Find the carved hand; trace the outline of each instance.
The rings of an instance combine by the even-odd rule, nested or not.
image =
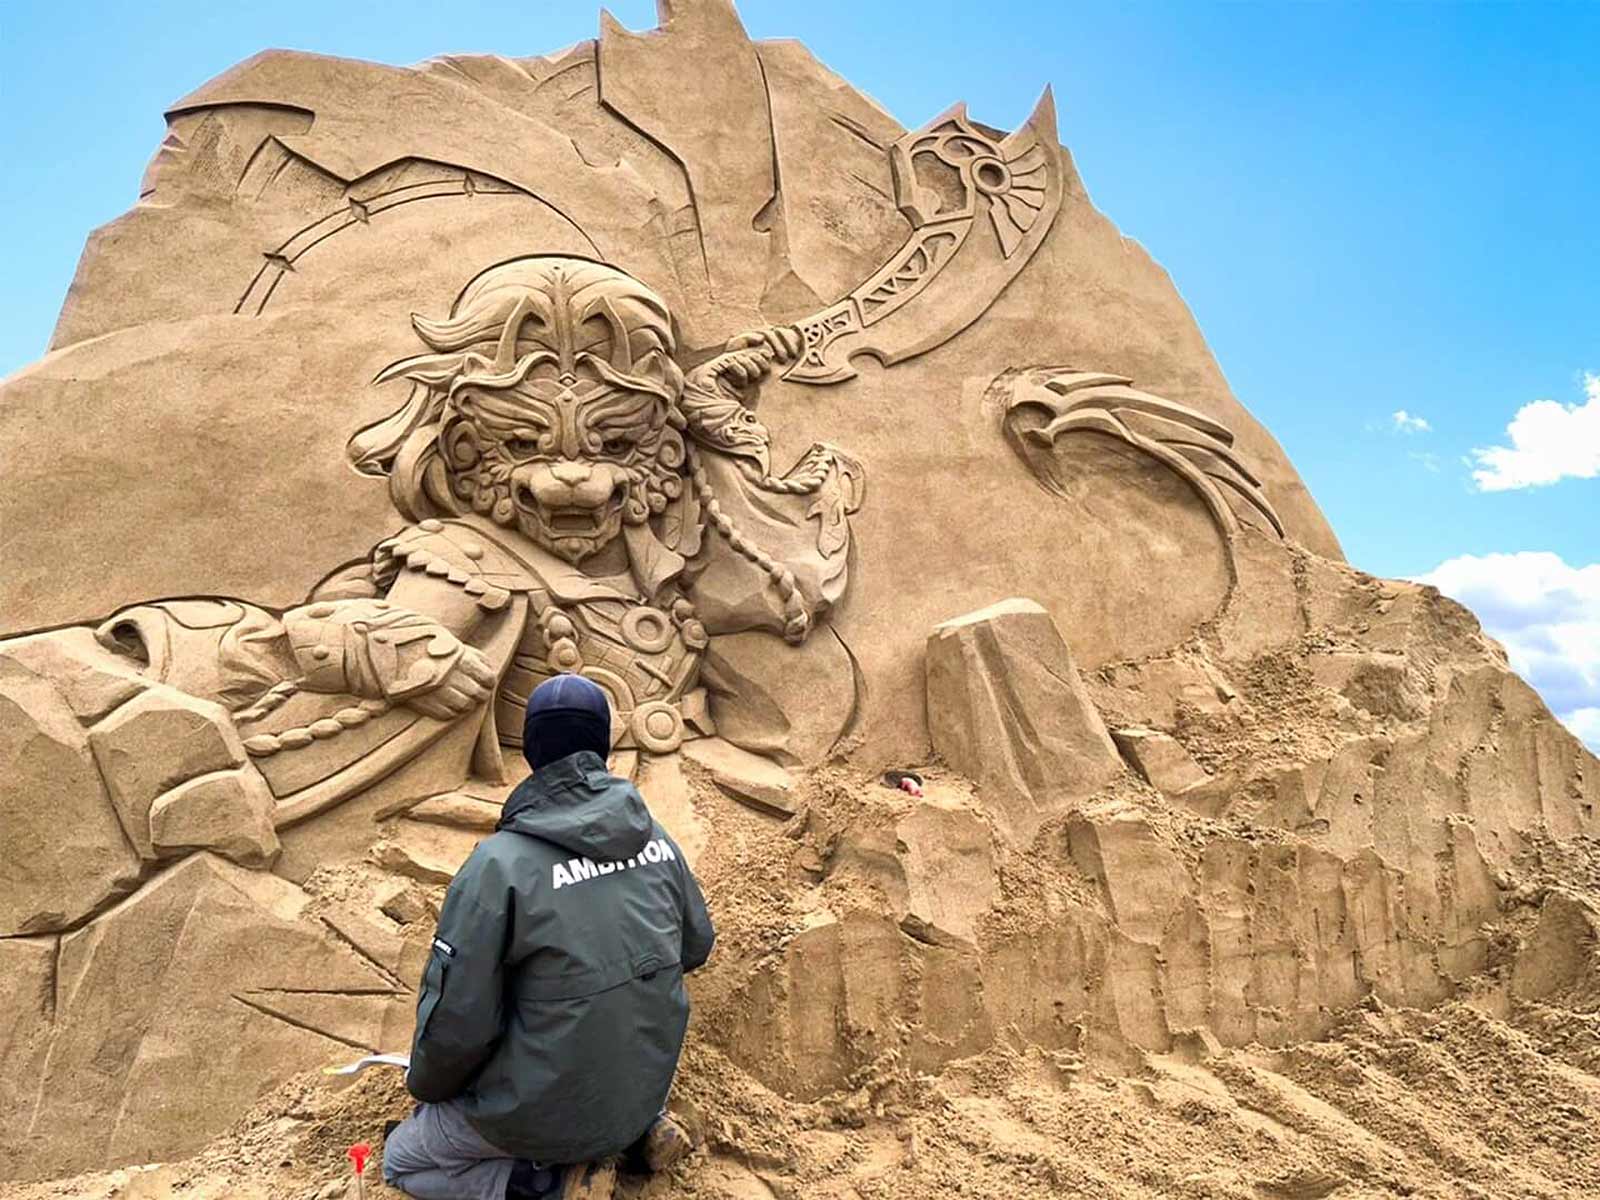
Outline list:
[[[307,691],[343,693],[406,704],[427,715],[445,720],[462,714],[487,700],[496,683],[494,672],[482,655],[439,623],[419,613],[379,600],[349,600],[309,605],[285,614],[284,623],[296,661],[304,674],[299,685]]]
[[[796,325],[764,327],[736,335],[727,342],[724,352],[702,364],[689,373],[687,380],[689,386],[709,391],[728,390],[736,394],[746,392],[760,382],[775,365],[782,366],[794,360],[803,351],[803,338]]]

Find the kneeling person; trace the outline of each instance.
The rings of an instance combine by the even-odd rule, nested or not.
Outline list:
[[[495,832],[477,846],[448,889],[420,991],[407,1088],[422,1104],[385,1142],[385,1181],[420,1200],[494,1200],[607,1191],[610,1167],[596,1165],[631,1149],[656,1168],[687,1148],[683,1132],[662,1114],[687,1027],[689,1004],[682,977],[707,961],[715,936],[698,886],[675,843],[654,821],[634,785],[606,771],[611,716],[603,690],[582,676],[561,675],[538,686],[528,703],[523,746],[534,774],[511,792]]]

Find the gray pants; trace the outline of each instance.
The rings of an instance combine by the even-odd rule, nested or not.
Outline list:
[[[389,1135],[384,1147],[383,1170],[385,1182],[419,1200],[503,1200],[514,1162],[513,1156],[484,1139],[466,1119],[459,1099],[438,1103],[424,1103]]]

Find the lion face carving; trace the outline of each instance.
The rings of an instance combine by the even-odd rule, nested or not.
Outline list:
[[[575,565],[613,543],[625,524],[642,524],[682,493],[685,451],[679,402],[683,386],[668,311],[660,297],[630,276],[602,264],[555,256],[534,256],[494,266],[469,283],[442,322],[414,316],[412,325],[433,352],[397,362],[378,379],[410,378],[421,392],[410,406],[351,443],[359,467],[363,442],[371,441],[371,461],[387,467],[396,501],[411,516],[424,510],[484,513]]]
[[[536,543],[575,564],[603,549],[620,534],[624,521],[640,524],[681,491],[679,471],[684,459],[681,435],[668,424],[668,404],[650,392],[605,388],[579,393],[570,380],[558,379],[549,387],[521,385],[501,391],[469,386],[456,392],[438,438],[453,494],[500,524],[513,526]]]

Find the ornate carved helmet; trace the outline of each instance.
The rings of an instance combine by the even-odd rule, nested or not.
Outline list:
[[[448,317],[436,321],[413,313],[412,324],[431,352],[397,361],[376,376],[377,383],[404,378],[415,385],[407,401],[387,417],[358,431],[346,446],[351,463],[362,473],[388,477],[391,495],[399,511],[412,520],[457,510],[437,440],[459,390],[469,386],[489,395],[516,388],[555,407],[585,406],[609,393],[636,391],[661,398],[669,424],[681,427],[682,370],[672,357],[676,347],[669,311],[661,296],[617,268],[578,258],[538,254],[509,260],[479,273],[459,294]]]
[[[413,314],[413,327],[434,353],[402,360],[379,374],[378,383],[401,376],[450,392],[466,383],[492,388],[522,384],[536,390],[585,392],[615,387],[654,393],[672,403],[681,392],[682,372],[672,358],[675,346],[667,304],[643,283],[614,268],[586,260],[560,256],[528,256],[497,265],[476,276],[458,296],[447,319],[435,321]]]

